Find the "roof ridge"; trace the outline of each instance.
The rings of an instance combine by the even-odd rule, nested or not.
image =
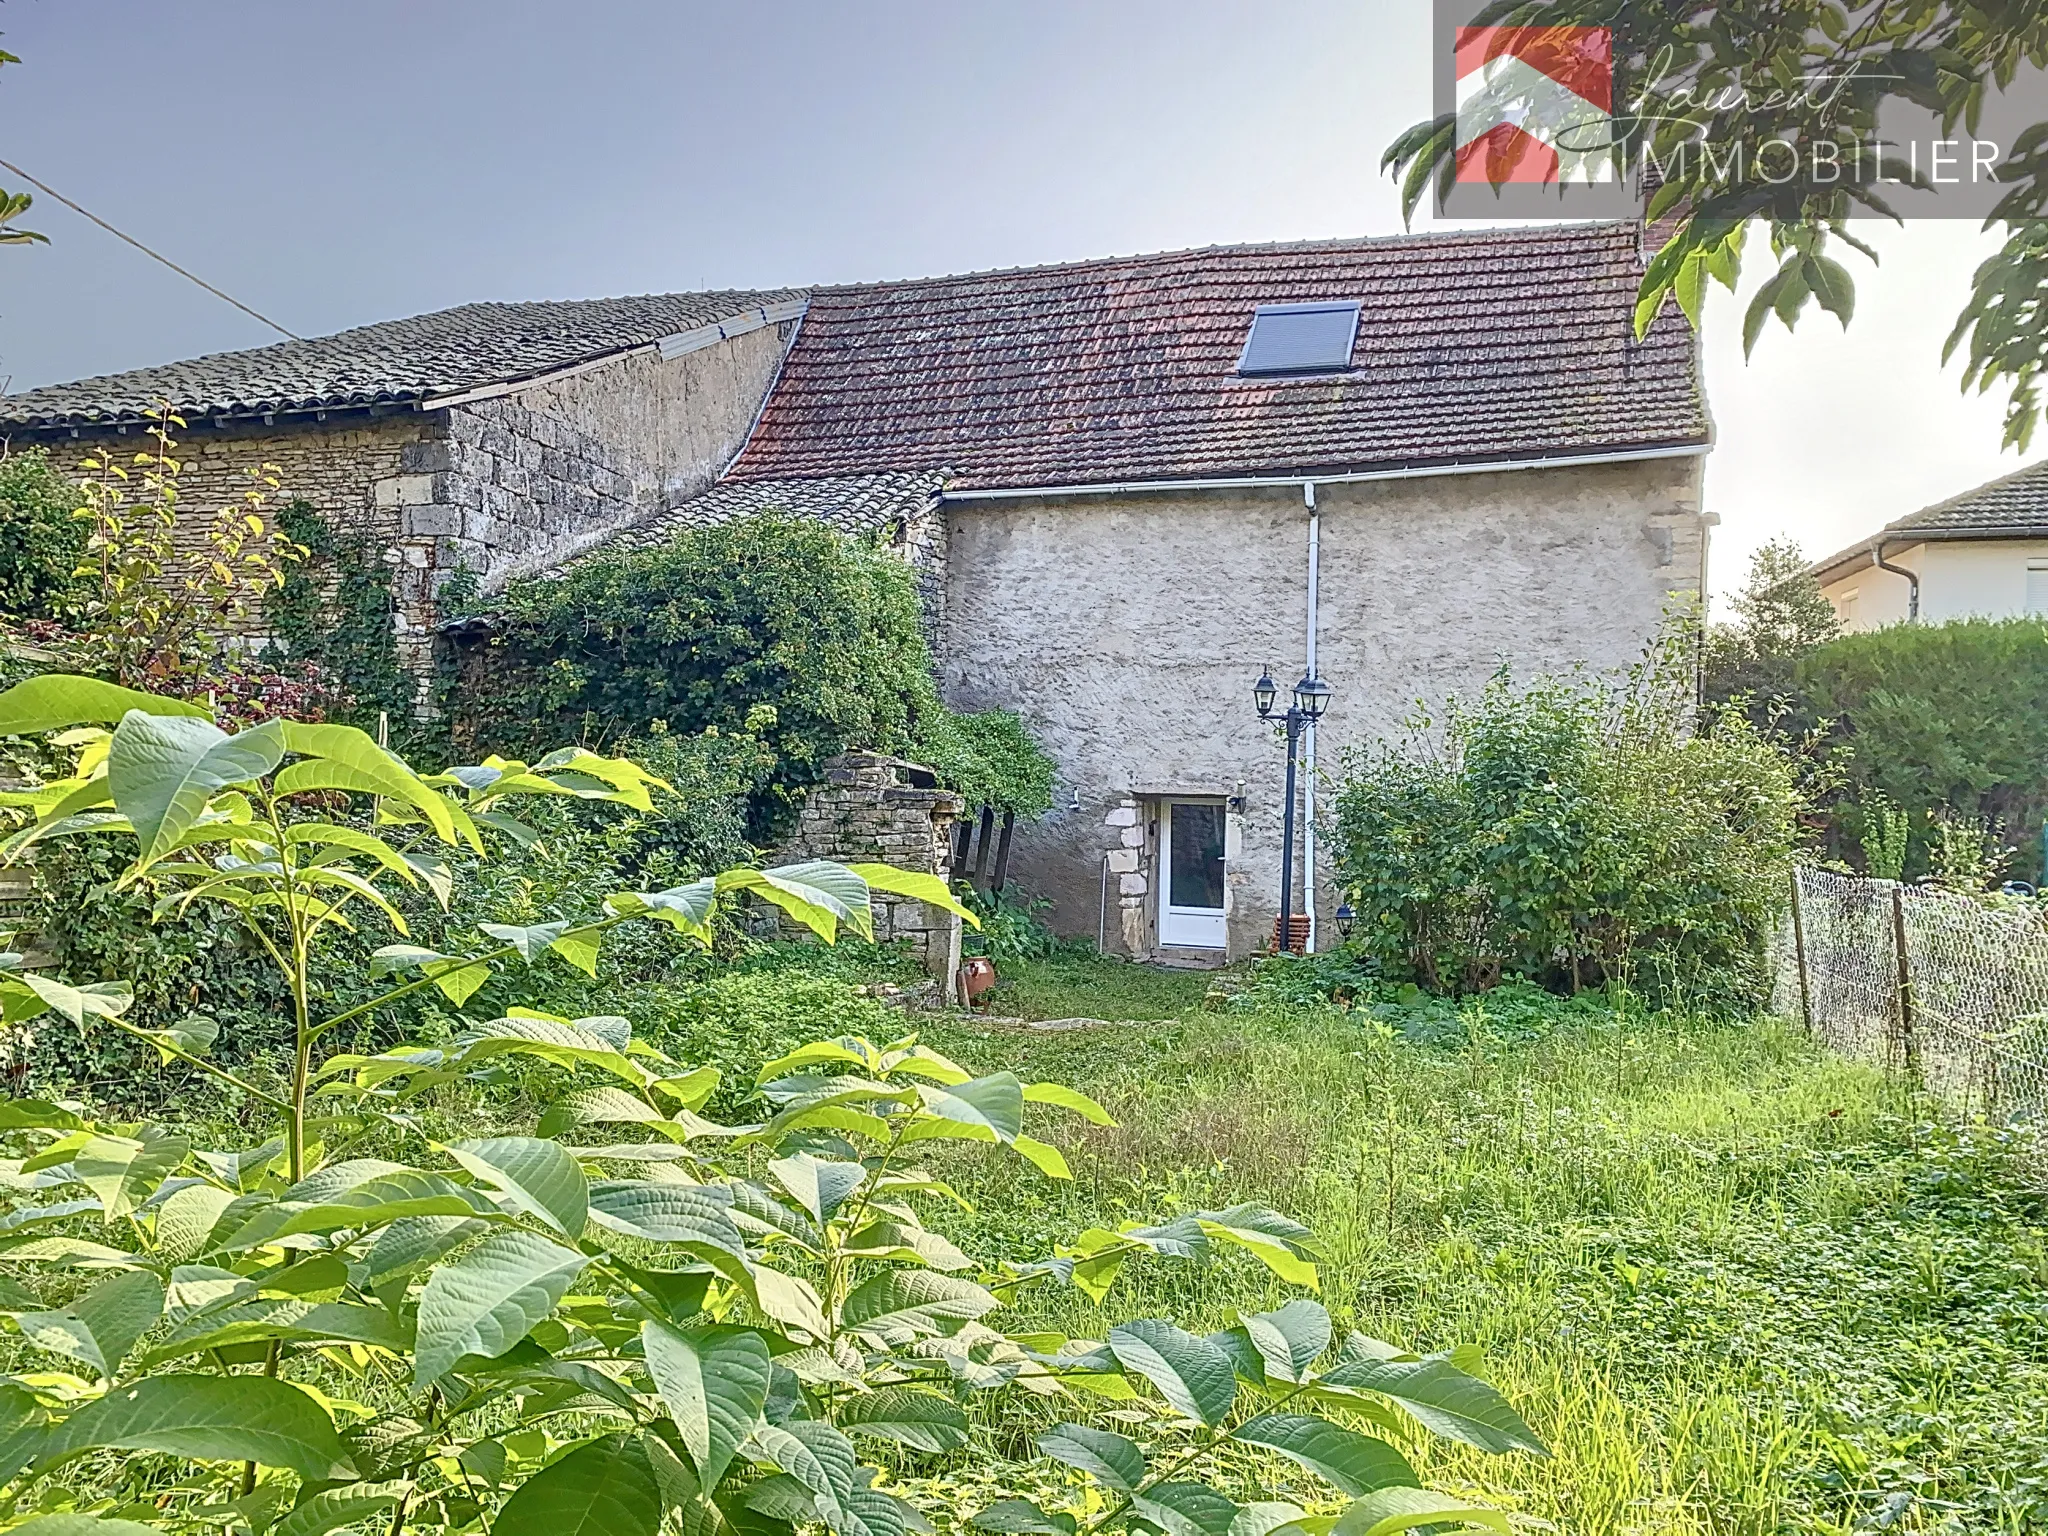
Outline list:
[[[837,283],[818,283],[809,288],[812,295],[865,293],[937,283],[1069,272],[1208,256],[1269,254],[1296,251],[1386,249],[1396,247],[1481,243],[1504,239],[1609,233],[1637,228],[1633,220],[1601,220],[1504,225],[1477,229],[1410,231],[1394,234],[1325,237],[1311,240],[1225,243],[1028,264]]]

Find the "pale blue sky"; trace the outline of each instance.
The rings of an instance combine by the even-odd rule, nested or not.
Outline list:
[[[1215,243],[1396,231],[1399,207],[1377,161],[1387,139],[1429,110],[1427,7],[1421,0],[1082,0],[709,4],[654,0],[4,0],[0,44],[26,60],[0,74],[0,153],[302,335],[484,298],[545,298],[919,275]],[[1881,233],[1883,272],[1855,263],[1864,303],[1849,336],[1815,316],[1796,340],[1774,333],[1745,368],[1726,296],[1710,320],[1706,359],[1721,443],[1709,467],[1709,505],[1722,514],[1715,585],[1735,579],[1753,543],[1782,530],[1819,555],[1900,514],[2018,465],[1998,452],[1996,402],[1964,402],[1937,351],[1985,242],[1960,224]],[[53,247],[0,251],[0,375],[16,388],[271,340],[264,328],[43,199],[29,223],[53,237]]]

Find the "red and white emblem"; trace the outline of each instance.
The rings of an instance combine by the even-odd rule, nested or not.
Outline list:
[[[1607,27],[1461,27],[1456,30],[1455,57],[1457,116],[1456,181],[1500,184],[1525,183],[1604,182],[1614,180],[1612,102],[1612,33]]]

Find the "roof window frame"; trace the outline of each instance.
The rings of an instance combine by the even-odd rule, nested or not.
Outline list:
[[[1362,307],[1361,300],[1318,300],[1256,305],[1235,369],[1236,377],[1256,380],[1325,377],[1356,371],[1353,361]],[[1282,368],[1250,368],[1260,320],[1270,315],[1282,315],[1348,312],[1349,318],[1341,362],[1295,365]]]

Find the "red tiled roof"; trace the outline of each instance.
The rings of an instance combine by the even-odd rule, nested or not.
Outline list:
[[[729,473],[732,479],[792,478],[948,468],[954,489],[1346,470],[1705,443],[1709,433],[1690,330],[1670,312],[1637,344],[1631,322],[1639,270],[1634,226],[1610,224],[1202,250],[954,277],[818,289],[753,437]],[[1297,379],[1240,379],[1235,370],[1256,305],[1350,298],[1363,303],[1352,373]]]

